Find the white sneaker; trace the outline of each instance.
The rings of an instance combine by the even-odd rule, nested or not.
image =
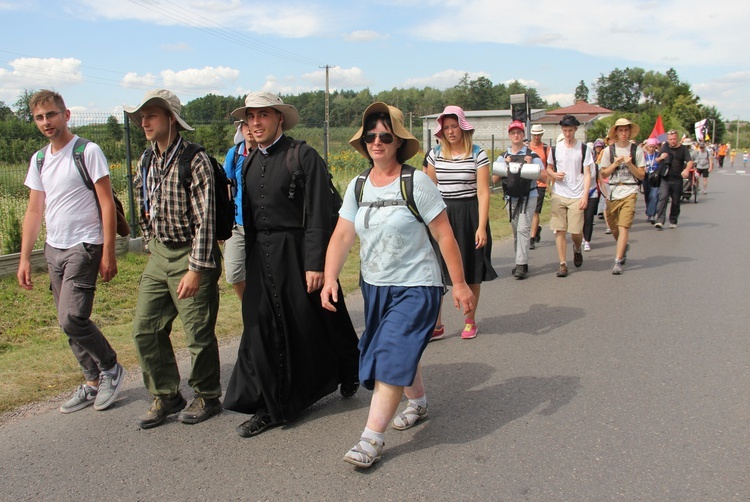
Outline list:
[[[587,252],[591,250],[591,249],[590,245],[588,241],[584,241],[583,246],[583,250]]]
[[[672,229],[677,228],[677,224],[675,223],[670,223],[669,228]]]

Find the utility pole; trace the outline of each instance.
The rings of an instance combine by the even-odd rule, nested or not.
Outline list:
[[[737,115],[736,128],[736,143],[735,148],[739,149],[740,148],[739,143],[739,126],[740,128],[739,119],[739,115]]]
[[[328,164],[329,152],[329,69],[336,66],[326,65],[320,68],[325,68],[326,72],[325,106],[324,129],[324,159],[327,165]]]

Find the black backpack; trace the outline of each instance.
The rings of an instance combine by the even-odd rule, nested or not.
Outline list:
[[[402,164],[400,175],[400,186],[402,199],[382,200],[371,202],[362,202],[365,181],[373,168],[371,167],[361,173],[356,180],[354,190],[355,196],[358,202],[359,207],[368,207],[364,223],[366,229],[369,225],[369,210],[375,207],[395,206],[402,205],[406,206],[420,223],[424,223],[414,200],[413,185],[413,180],[415,168],[406,164]]]
[[[584,172],[585,154],[587,150],[587,144],[581,141],[581,155],[582,153],[581,162],[581,174],[585,173]],[[550,148],[552,160],[553,168],[556,173],[557,171],[557,167],[555,155],[556,151],[556,146],[552,145]]]
[[[287,149],[286,156],[286,167],[291,176],[291,180],[288,193],[288,199],[295,199],[298,188],[302,190],[303,195],[306,182],[300,160],[300,150],[302,145],[306,143],[304,140],[296,140],[290,137],[291,147]],[[331,216],[332,228],[336,226],[343,200],[338,190],[334,184],[331,175],[326,165],[326,171],[332,204]],[[257,154],[258,148],[254,148],[246,157],[242,169],[242,177],[244,178],[254,156]],[[303,225],[305,221],[305,213],[303,212]],[[307,209],[303,205],[303,211]]]
[[[224,168],[212,155],[206,153],[212,167],[214,175],[215,224],[215,240],[224,241],[231,237],[235,219],[236,210],[233,198],[230,194],[235,183],[227,178]],[[205,148],[197,143],[187,142],[186,146],[178,160],[178,180],[185,190],[188,197],[190,197],[190,187],[192,180],[192,160],[198,152],[205,152]],[[144,205],[147,198],[146,180],[154,149],[150,148],[144,152],[141,166],[142,170],[142,180],[144,199]]]
[[[514,212],[509,215],[511,220],[522,206],[525,212],[528,201],[528,194],[536,185],[534,180],[522,178],[519,170],[516,174],[508,171],[508,176],[502,179],[501,184],[505,196],[519,199]],[[526,152],[522,154],[511,154],[506,156],[511,157],[511,162],[517,162],[521,164],[525,162],[524,156],[531,156],[532,158],[539,158],[538,155],[526,146]]]
[[[74,163],[86,187],[93,192],[100,217],[101,219],[101,208],[95,188],[85,164],[85,157],[84,153],[86,145],[91,141],[84,138],[78,137],[73,148],[73,153]],[[112,189],[116,212],[116,230],[118,235],[125,237],[130,235],[130,228],[124,213],[124,208],[122,202],[117,198],[114,188]],[[40,175],[44,164],[45,156],[45,149],[40,149],[36,155],[36,161],[38,170]]]

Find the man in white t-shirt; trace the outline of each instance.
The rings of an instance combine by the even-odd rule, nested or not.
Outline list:
[[[631,142],[631,138],[635,138],[640,131],[640,127],[626,118],[619,118],[609,130],[608,137],[614,142],[604,150],[600,163],[600,176],[608,179],[609,190],[606,215],[607,223],[616,242],[616,254],[612,274],[617,275],[622,274],[622,267],[625,263],[630,246],[628,242],[629,230],[633,223],[638,192],[638,180],[642,180],[645,175],[645,162],[642,148]]]
[[[98,272],[104,282],[110,281],[117,273],[115,253],[116,212],[107,161],[98,145],[90,142],[82,145],[83,165],[94,185],[93,190],[87,187],[74,159],[74,147],[78,138],[67,129],[70,113],[59,93],[43,89],[31,97],[29,106],[38,129],[51,143],[31,158],[25,185],[31,189],[23,224],[22,243],[17,277],[20,287],[31,291],[33,285],[31,275],[31,253],[40,232],[43,216],[47,232],[45,250],[51,289],[57,310],[59,324],[68,337],[70,346],[82,369],[86,382],[78,387],[71,398],[60,407],[61,413],[72,413],[93,404],[96,410],[106,409],[117,399],[126,370],[117,362],[117,355],[100,330],[90,318]]]
[[[583,237],[584,211],[588,202],[588,194],[591,182],[590,171],[593,164],[592,151],[574,137],[580,122],[572,115],[565,115],[559,123],[562,130],[563,140],[557,143],[548,159],[547,168],[548,177],[553,181],[550,203],[550,229],[555,235],[556,246],[560,264],[556,277],[565,277],[569,274],[566,259],[567,246],[566,232],[570,232],[574,248],[574,265],[579,268],[584,261],[581,248]]]

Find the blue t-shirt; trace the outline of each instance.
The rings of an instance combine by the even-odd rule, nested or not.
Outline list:
[[[413,181],[415,203],[425,223],[420,223],[405,205],[367,208],[366,204],[360,208],[354,192],[356,178],[349,183],[339,213],[342,218],[354,222],[356,232],[360,239],[360,257],[362,278],[366,283],[377,286],[443,286],[440,266],[428,236],[427,224],[447,208],[436,186],[428,176],[420,171],[415,171]],[[369,177],[364,184],[362,202],[402,199],[399,177],[385,187],[373,187]],[[368,229],[364,226],[365,215],[369,208]]]
[[[235,223],[243,227],[242,202],[242,166],[247,154],[245,142],[243,141],[229,149],[225,157],[224,166],[225,171],[229,180],[234,180],[236,184],[235,207]],[[235,153],[237,148],[241,149],[235,166]]]

